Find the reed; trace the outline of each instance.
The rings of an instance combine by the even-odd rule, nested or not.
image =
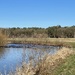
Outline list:
[[[7,40],[7,38],[5,34],[4,36],[1,32],[0,35],[0,46],[4,46],[6,44]]]
[[[17,68],[17,69],[14,75],[54,75],[54,71],[58,69],[56,68],[63,63],[64,63],[64,61],[66,58],[74,53],[73,50],[71,50],[67,48],[63,48],[59,50],[56,54],[51,56],[48,54],[46,54],[42,60],[40,57],[38,64],[37,62],[36,66],[33,66],[31,62],[27,63],[29,64],[23,63],[23,65],[21,68]],[[40,59],[41,59],[41,60],[40,61]],[[67,66],[68,66],[68,65],[67,64]],[[55,73],[55,75],[56,75],[56,74]],[[57,73],[57,75],[58,75],[58,74]]]
[[[75,72],[73,72],[75,69],[75,65],[74,67],[75,63],[75,51],[71,50],[68,48],[63,48],[59,50],[56,54],[51,56],[52,55],[46,54],[42,60],[41,55],[40,56],[38,59],[39,61],[34,67],[32,63],[34,61],[36,61],[34,59],[30,60],[30,62],[28,64],[24,62],[22,63],[22,67],[18,68],[20,67],[17,67],[15,72],[14,73],[10,72],[9,74],[4,74],[6,75],[75,75]],[[68,73],[70,69],[71,73]],[[66,64],[66,68],[65,66]],[[2,75],[1,73],[0,75]],[[65,73],[66,71],[66,74]]]
[[[56,54],[51,56],[49,55],[46,56],[39,65],[35,75],[54,75],[54,70],[57,70],[57,68],[60,64],[64,63],[64,60],[69,56],[73,54],[73,51],[67,48],[63,48],[59,50]],[[58,73],[57,75],[59,75]],[[67,64],[67,66],[68,66],[68,65]]]

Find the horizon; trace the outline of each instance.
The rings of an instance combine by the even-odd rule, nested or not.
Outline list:
[[[27,27],[25,28],[32,27],[47,28],[51,26],[52,28],[52,26],[61,25],[61,27],[70,26],[68,27],[75,25],[75,20],[74,22],[75,18],[74,16],[75,14],[75,9],[74,11],[75,3],[74,5],[75,1],[73,0],[60,0],[62,1],[58,0],[1,0],[0,3],[0,28],[5,28],[20,27],[20,28]]]
[[[61,26],[61,28],[66,27],[70,27],[74,26],[75,28],[75,25],[69,26],[65,26],[57,25],[53,25],[55,26],[50,26],[45,28],[43,27],[0,27],[1,28],[9,29],[10,28],[44,28],[45,29],[50,27]]]

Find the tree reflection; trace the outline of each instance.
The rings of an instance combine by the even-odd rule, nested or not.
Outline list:
[[[0,48],[0,58],[2,58],[4,56],[5,50],[4,48]]]

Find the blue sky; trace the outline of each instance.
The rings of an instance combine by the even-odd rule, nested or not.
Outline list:
[[[3,28],[8,27],[41,27],[46,28],[50,26],[60,25],[63,26],[70,26],[75,25],[75,0],[0,0],[0,27],[5,27]]]

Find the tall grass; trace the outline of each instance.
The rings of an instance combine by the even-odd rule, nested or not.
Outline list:
[[[43,60],[42,63],[41,62],[38,68],[40,69],[37,70],[35,75],[54,75],[54,70],[56,70],[59,65],[63,63],[64,63],[64,59],[65,59],[72,54],[73,54],[73,51],[67,48],[63,48],[59,50],[55,55],[51,56],[49,55],[45,57],[47,58]],[[56,74],[59,75],[61,74]],[[67,64],[67,66],[68,66],[68,65]]]
[[[45,55],[43,59],[41,59],[41,56],[38,63],[34,66],[33,66],[32,62],[36,60],[33,59],[33,61],[30,60],[30,62],[28,64],[24,62],[22,63],[22,67],[19,68],[18,66],[16,70],[14,73],[10,72],[9,74],[4,74],[6,75],[75,75],[75,71],[74,73],[72,73],[75,69],[75,65],[74,67],[75,63],[75,59],[74,61],[75,56],[74,54],[73,56],[74,52],[74,51],[67,48],[63,48],[59,50],[56,54],[51,56],[48,54]],[[71,67],[71,70],[70,70],[72,74],[68,73],[70,71],[68,71]],[[66,60],[67,57],[67,61],[66,62],[64,61]],[[60,66],[62,63],[63,65],[63,66]],[[68,56],[73,55],[71,57]],[[65,71],[64,73],[61,71]],[[64,62],[65,62],[65,63],[66,64],[63,64]],[[70,62],[72,62],[73,60],[73,63]],[[66,65],[66,68],[65,66]],[[65,73],[66,71],[66,74]]]
[[[67,48],[61,48],[63,49],[59,50],[56,54],[51,56],[47,54],[44,58],[37,63],[36,66],[33,67],[31,61],[29,64],[23,63],[23,66],[20,68],[18,68],[15,74],[16,75],[54,75],[54,70],[56,70],[59,65],[63,63],[64,63],[64,59],[65,59],[72,54],[73,54],[73,51]],[[68,65],[67,64],[67,66],[68,66]],[[57,73],[57,75],[58,75],[58,74]],[[59,73],[59,75],[60,75],[60,74]]]
[[[7,38],[5,34],[4,36],[1,32],[0,35],[0,46],[4,46],[6,44],[7,40]]]

